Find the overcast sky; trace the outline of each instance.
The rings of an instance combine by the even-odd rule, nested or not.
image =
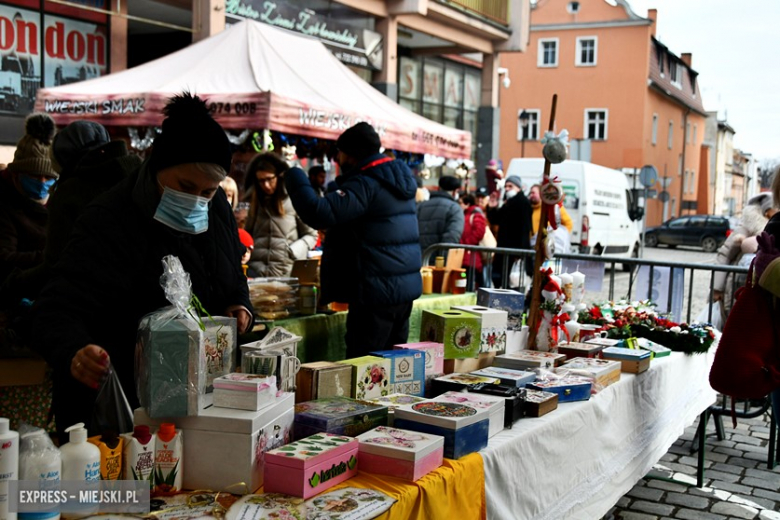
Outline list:
[[[656,35],[676,55],[690,51],[693,55],[693,68],[697,71],[705,108],[709,111],[717,109],[722,120],[725,116],[736,131],[735,146],[761,160],[780,157],[780,19],[780,0],[627,0],[633,9],[639,16],[647,16],[647,8],[656,8],[658,12]]]

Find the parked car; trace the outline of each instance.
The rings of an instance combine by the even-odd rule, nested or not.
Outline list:
[[[715,252],[720,245],[724,242],[731,228],[728,217],[711,215],[693,215],[670,219],[660,226],[648,228],[645,234],[645,244],[651,248],[663,244],[671,248],[681,245],[702,247],[705,252]]]

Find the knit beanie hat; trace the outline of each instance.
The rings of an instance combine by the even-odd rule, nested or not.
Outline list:
[[[169,167],[190,163],[209,163],[221,166],[226,172],[230,171],[232,153],[230,144],[222,127],[212,118],[204,101],[188,92],[185,92],[170,99],[163,112],[166,117],[162,124],[162,132],[155,138],[150,158],[150,167],[157,172]]]
[[[522,189],[522,180],[519,176],[515,175],[511,175],[505,179],[505,184],[510,183],[514,185],[519,189]]]
[[[356,159],[360,160],[378,153],[381,147],[381,141],[379,136],[372,126],[365,122],[360,122],[343,132],[337,140],[337,148],[344,153]]]
[[[34,113],[27,117],[25,124],[25,135],[18,141],[13,161],[6,168],[11,172],[35,175],[43,175],[54,178],[58,178],[58,174],[53,168],[50,156],[50,149],[56,128],[54,121],[49,115],[42,113]]]
[[[452,176],[442,176],[439,180],[439,187],[441,190],[449,192],[457,190],[461,188],[461,181],[458,177]]]
[[[108,132],[103,125],[90,121],[79,120],[70,124],[55,135],[52,145],[53,166],[55,170],[59,172],[72,170],[88,152],[111,141]]]
[[[753,205],[760,206],[762,214],[766,213],[768,210],[772,209],[773,205],[773,198],[771,193],[765,192],[757,195],[748,200],[748,205]]]

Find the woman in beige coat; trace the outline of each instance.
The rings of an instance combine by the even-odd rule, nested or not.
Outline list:
[[[268,277],[286,277],[290,275],[294,260],[307,258],[307,253],[317,242],[317,232],[305,224],[299,219],[285,190],[282,176],[289,166],[282,158],[273,153],[265,153],[255,157],[250,163],[247,169],[247,176],[251,186],[249,190],[250,208],[245,228],[253,237],[255,244],[248,266],[257,276]]]

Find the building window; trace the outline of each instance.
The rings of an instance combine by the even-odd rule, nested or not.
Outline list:
[[[518,141],[529,140],[537,140],[540,138],[539,133],[540,111],[539,109],[525,109],[526,114],[528,115],[528,125],[523,129],[519,116],[523,111],[524,109],[518,109],[518,120],[517,137]]]
[[[687,144],[691,144],[691,124],[689,123],[687,123],[686,128],[686,142]]]
[[[690,177],[689,184],[691,194],[696,192],[695,187],[695,171],[691,170],[689,173]]]
[[[674,63],[670,63],[670,79],[672,84],[678,88],[682,88],[683,67],[681,63],[676,63],[672,62]]]
[[[597,37],[593,36],[587,37],[577,37],[577,50],[575,64],[578,66],[595,66],[597,63]]]
[[[651,139],[652,145],[656,145],[657,141],[658,125],[658,114],[653,114],[652,125],[652,135]]]
[[[550,38],[548,39],[540,39],[538,46],[538,67],[558,67],[558,52],[559,38]]]
[[[668,130],[668,149],[672,150],[673,144],[673,131],[674,125],[673,121],[670,120]]]
[[[659,69],[661,77],[663,78],[665,74],[665,62],[666,56],[664,52],[659,52],[658,55]]]
[[[694,124],[693,129],[693,145],[695,146],[697,142],[697,125]]]
[[[598,140],[607,140],[608,111],[605,109],[585,109],[585,129],[584,134],[587,139]]]

